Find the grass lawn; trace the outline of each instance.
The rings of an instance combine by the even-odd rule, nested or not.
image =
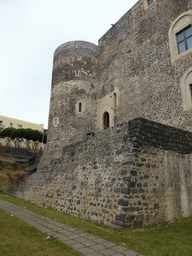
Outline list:
[[[93,223],[49,208],[43,208],[18,198],[4,195],[0,195],[0,199],[5,200],[21,207],[26,207],[26,209],[58,221],[76,228],[120,245],[124,244],[128,248],[144,254],[144,255],[165,256],[192,256],[192,217],[176,221],[174,224],[168,225],[166,222],[159,225],[148,226],[144,227],[144,231],[140,231],[134,232],[134,229],[128,229],[120,231],[97,223]],[[0,255],[79,255],[77,253],[73,254],[73,251],[65,248],[69,248],[55,239],[46,240],[46,235],[24,223],[15,217],[14,218],[18,221],[13,221],[13,217],[3,211],[0,211],[0,227],[4,228],[0,233]],[[2,248],[6,249],[6,247],[11,251],[8,247],[13,247],[12,238],[13,233],[14,240],[18,248],[29,248],[24,244],[31,243],[32,245],[32,238],[36,241],[34,244],[39,241],[39,245],[41,245],[43,249],[37,249],[36,253],[32,254],[15,254],[17,253],[9,254],[8,250],[6,254],[1,254]],[[61,248],[62,253],[57,252],[54,246]],[[28,242],[24,242],[23,237],[30,237]],[[68,254],[63,254],[63,250],[69,250]],[[7,227],[8,232],[3,231]],[[16,223],[18,223],[18,227],[15,227]],[[8,246],[6,246],[6,241]],[[38,248],[38,246],[34,248]]]
[[[0,209],[0,255],[16,256],[17,255],[23,256],[23,255],[27,256],[40,255],[48,255],[52,256],[59,255],[72,255],[70,256],[82,255],[74,251],[68,246],[62,243],[56,239],[52,237],[49,239],[47,239],[47,235],[30,226],[18,218],[13,216],[9,213],[5,212],[6,211]]]

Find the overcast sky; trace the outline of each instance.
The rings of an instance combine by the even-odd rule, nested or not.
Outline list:
[[[115,23],[138,1],[134,0],[117,0],[119,1],[103,0],[92,1],[88,0],[0,0],[0,69],[1,75],[0,98],[0,115],[35,123],[38,124],[44,124],[44,128],[48,128],[48,118],[52,71],[53,55],[56,48],[60,45],[68,41],[77,40],[83,40],[98,44],[98,39]]]

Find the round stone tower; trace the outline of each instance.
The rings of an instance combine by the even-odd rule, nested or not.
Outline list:
[[[88,126],[95,126],[96,122],[96,110],[97,88],[97,82],[95,77],[97,64],[97,57],[99,53],[98,46],[89,42],[79,41],[71,41],[73,42],[68,42],[58,47],[54,54],[52,84],[49,115],[48,136],[48,142],[46,151],[46,155],[51,154],[51,157],[56,157],[60,156],[63,146],[85,139],[85,132],[88,128]]]

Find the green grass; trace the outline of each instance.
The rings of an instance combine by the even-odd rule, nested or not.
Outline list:
[[[56,239],[52,237],[49,239],[47,239],[47,235],[30,226],[18,218],[13,216],[9,213],[5,212],[6,211],[0,209],[0,255],[16,256],[17,255],[23,256],[44,255],[54,256],[57,255],[72,255],[70,256],[82,255],[74,251],[68,246],[62,243]]]
[[[49,208],[44,208],[30,203],[24,200],[4,195],[0,195],[0,199],[5,200],[16,205],[23,207],[34,212],[58,221],[94,235],[98,236],[107,240],[114,242],[119,245],[125,244],[127,248],[143,253],[144,255],[165,256],[192,256],[192,217],[176,221],[174,224],[168,225],[167,223],[163,223],[159,225],[148,226],[144,227],[144,231],[133,232],[133,229],[129,229],[120,231],[116,229],[110,228],[104,225],[87,221]],[[52,255],[50,254],[45,254],[35,254],[38,255]]]

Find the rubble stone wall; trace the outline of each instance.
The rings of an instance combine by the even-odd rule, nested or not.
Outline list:
[[[137,226],[160,222],[165,220],[169,221],[192,214],[192,156],[191,151],[192,147],[192,134],[167,126],[140,118],[134,120],[100,132],[93,137],[86,141],[79,142],[64,147],[62,153],[62,157],[52,160],[50,166],[40,169],[35,173],[29,177],[25,183],[21,184],[15,193],[16,196],[46,207],[50,207],[77,216],[94,221],[117,227],[124,227]]]
[[[191,131],[192,119],[191,106],[187,111],[182,107],[185,103],[182,97],[182,76],[192,65],[191,60],[192,54],[191,50],[187,51],[181,57],[172,62],[171,57],[171,47],[168,35],[172,23],[181,15],[190,11],[181,22],[181,30],[186,27],[192,14],[189,5],[191,1],[167,0],[163,1],[157,0],[150,6],[146,10],[146,0],[140,0],[108,31],[99,40],[99,45],[102,49],[101,53],[99,57],[100,69],[98,74],[100,83],[98,98],[102,98],[116,90],[120,92],[118,96],[119,103],[113,111],[114,125],[126,121],[139,117],[143,117],[158,122]],[[177,46],[174,53],[178,55]],[[175,31],[172,36],[176,38]]]

